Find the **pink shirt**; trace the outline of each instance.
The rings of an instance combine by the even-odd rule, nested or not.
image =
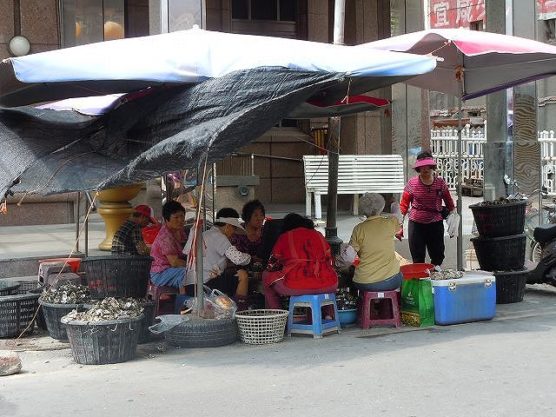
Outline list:
[[[171,230],[165,225],[163,225],[154,241],[152,245],[150,254],[154,259],[152,263],[150,273],[159,273],[171,267],[171,266],[166,255],[174,255],[179,257],[183,256],[182,251],[186,237],[185,231],[181,231],[180,235],[181,242],[177,240]]]
[[[443,200],[449,211],[454,210],[455,206],[446,183],[441,177],[435,176],[433,183],[429,186],[422,183],[418,175],[409,180],[404,190],[400,204],[400,210],[403,216],[408,212],[411,203],[411,209],[409,215],[409,219],[414,222],[427,224],[435,222],[442,221],[442,217],[440,213]]]

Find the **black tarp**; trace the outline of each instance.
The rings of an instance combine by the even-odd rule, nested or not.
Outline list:
[[[158,176],[167,171],[196,167],[201,159],[208,154],[209,163],[221,159],[263,134],[298,105],[326,90],[347,83],[344,74],[322,74],[292,71],[280,68],[258,68],[233,73],[194,85],[174,86],[158,86],[124,96],[105,114],[95,117],[82,115],[74,111],[62,111],[39,109],[28,106],[13,108],[0,108],[0,144],[2,151],[0,177],[0,195],[4,195],[16,178],[22,181],[11,189],[17,192],[33,192],[43,194],[102,189],[144,181]]]

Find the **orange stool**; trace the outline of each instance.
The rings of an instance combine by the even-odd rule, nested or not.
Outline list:
[[[393,291],[376,292],[364,291],[360,291],[360,295],[358,309],[358,320],[359,326],[363,329],[367,329],[374,326],[394,325],[397,329],[401,325],[401,321],[398,297],[398,291],[392,290]],[[380,311],[376,312],[371,308],[371,305],[374,300],[380,300],[381,307]],[[383,318],[388,315],[390,317]]]
[[[155,304],[154,308],[155,316],[159,316],[160,298],[164,295],[175,295],[179,294],[178,288],[167,286],[157,286],[150,282],[149,281],[147,292],[147,297],[151,299]]]

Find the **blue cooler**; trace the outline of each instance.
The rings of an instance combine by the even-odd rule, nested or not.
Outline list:
[[[464,274],[463,278],[444,280],[432,280],[432,288],[434,296],[435,319],[435,323],[439,325],[446,325],[492,319],[495,315],[496,311],[496,292],[495,277],[491,273],[480,271],[472,271]]]

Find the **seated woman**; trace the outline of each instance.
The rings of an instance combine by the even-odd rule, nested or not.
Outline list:
[[[381,215],[386,201],[380,194],[366,193],[360,198],[359,207],[360,212],[368,218],[354,227],[351,238],[350,244],[356,251],[360,259],[359,264],[355,269],[353,281],[357,289],[369,291],[385,291],[394,290],[400,287],[402,282],[402,275],[400,271],[400,265],[395,253],[394,236],[400,227],[399,220],[393,215]]]
[[[202,234],[204,246],[203,259],[203,281],[210,289],[217,289],[230,296],[235,298],[239,311],[247,307],[248,275],[245,269],[227,268],[228,260],[235,265],[246,265],[250,263],[251,255],[239,251],[230,241],[231,237],[243,229],[239,222],[239,214],[233,208],[224,208],[218,211],[213,227]],[[196,281],[195,267],[194,263],[188,272],[185,284],[185,291],[187,295],[194,296],[195,290],[194,285]],[[191,233],[183,251],[187,256],[191,253],[194,233]]]
[[[250,254],[254,262],[261,261],[257,258],[257,254],[262,244],[262,233],[265,216],[265,208],[259,200],[253,200],[246,203],[243,207],[241,217],[243,219],[244,223],[245,232],[241,234],[234,234],[231,240],[232,243],[239,251]]]
[[[309,294],[335,293],[339,281],[333,266],[333,260],[330,247],[320,232],[314,230],[314,225],[312,221],[295,213],[290,213],[284,218],[282,232],[274,247],[266,270],[263,274],[263,281],[265,288],[265,299],[267,308],[274,309],[281,309],[280,296],[285,296]]]
[[[158,286],[170,286],[178,288],[182,286],[185,278],[186,266],[186,260],[182,253],[183,246],[186,239],[186,235],[184,230],[185,214],[185,210],[181,204],[175,201],[169,201],[163,205],[162,212],[164,223],[152,245],[150,254],[153,258],[151,269],[151,282]]]

